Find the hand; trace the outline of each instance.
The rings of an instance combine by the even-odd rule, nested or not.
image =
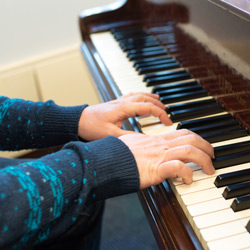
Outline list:
[[[133,117],[137,115],[152,115],[159,118],[164,125],[171,125],[172,123],[167,114],[165,110],[165,105],[159,101],[159,96],[155,94],[136,93],[132,93],[121,97],[116,100],[92,106],[86,107],[83,111],[79,121],[78,135],[83,139],[90,141],[100,139],[110,135],[119,136],[130,133],[136,133],[131,131],[126,131],[121,129],[123,121],[129,117]]]
[[[188,130],[184,129],[185,130],[177,130],[173,132],[158,136],[151,136],[140,134],[132,134],[119,137],[130,149],[134,156],[137,164],[140,178],[140,189],[143,189],[153,185],[156,185],[169,178],[181,177],[186,184],[190,184],[192,181],[192,170],[185,163],[192,161],[202,167],[204,172],[208,174],[213,174],[215,170],[212,164],[211,158],[214,158],[214,151],[212,146],[206,141],[196,134]]]

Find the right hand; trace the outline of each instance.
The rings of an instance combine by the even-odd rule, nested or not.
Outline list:
[[[191,161],[201,166],[204,172],[210,175],[214,173],[214,169],[211,158],[214,158],[214,150],[210,143],[209,143],[196,134],[188,130],[184,129],[182,130],[178,130],[163,135],[151,136],[140,134],[130,134],[119,137],[129,148],[135,157],[139,173],[140,181],[140,189],[142,189],[159,184],[166,179],[169,178],[181,177],[186,184],[190,184],[192,181],[192,169],[185,164],[186,163]]]

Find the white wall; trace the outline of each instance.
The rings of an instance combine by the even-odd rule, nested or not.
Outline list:
[[[0,68],[7,65],[38,57],[41,55],[48,54],[61,50],[76,44],[80,45],[81,39],[78,24],[78,15],[82,10],[114,2],[114,0],[34,0],[0,0]]]

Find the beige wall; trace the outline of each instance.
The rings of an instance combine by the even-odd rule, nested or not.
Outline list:
[[[81,54],[77,47],[74,47],[55,54],[42,57],[32,61],[27,61],[17,65],[0,70],[0,94],[8,96],[12,98],[21,98],[29,100],[38,101],[38,100],[45,101],[52,98],[57,104],[62,105],[69,106],[85,104],[93,105],[100,102],[98,95],[92,81],[92,79]],[[19,155],[24,153],[22,150],[21,152],[9,153],[0,153],[0,156],[13,157],[19,156]]]
[[[108,4],[116,0],[35,0],[0,0],[0,67],[8,65],[25,60],[66,48],[73,45],[78,44],[80,46],[81,41],[79,25],[78,24],[78,18],[81,11],[98,6]]]

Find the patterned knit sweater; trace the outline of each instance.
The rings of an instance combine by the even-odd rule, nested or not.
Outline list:
[[[58,145],[65,144],[60,151],[43,157],[16,165],[8,164],[0,168],[0,249],[23,249],[34,245],[57,236],[71,226],[84,208],[93,202],[120,195],[137,191],[139,187],[139,178],[138,171],[134,157],[126,145],[117,138],[110,137],[92,142],[81,142],[77,135],[79,117],[86,106],[64,107],[56,105],[53,101],[41,102],[34,102],[0,96],[0,150],[17,150],[35,148],[41,148]]]

